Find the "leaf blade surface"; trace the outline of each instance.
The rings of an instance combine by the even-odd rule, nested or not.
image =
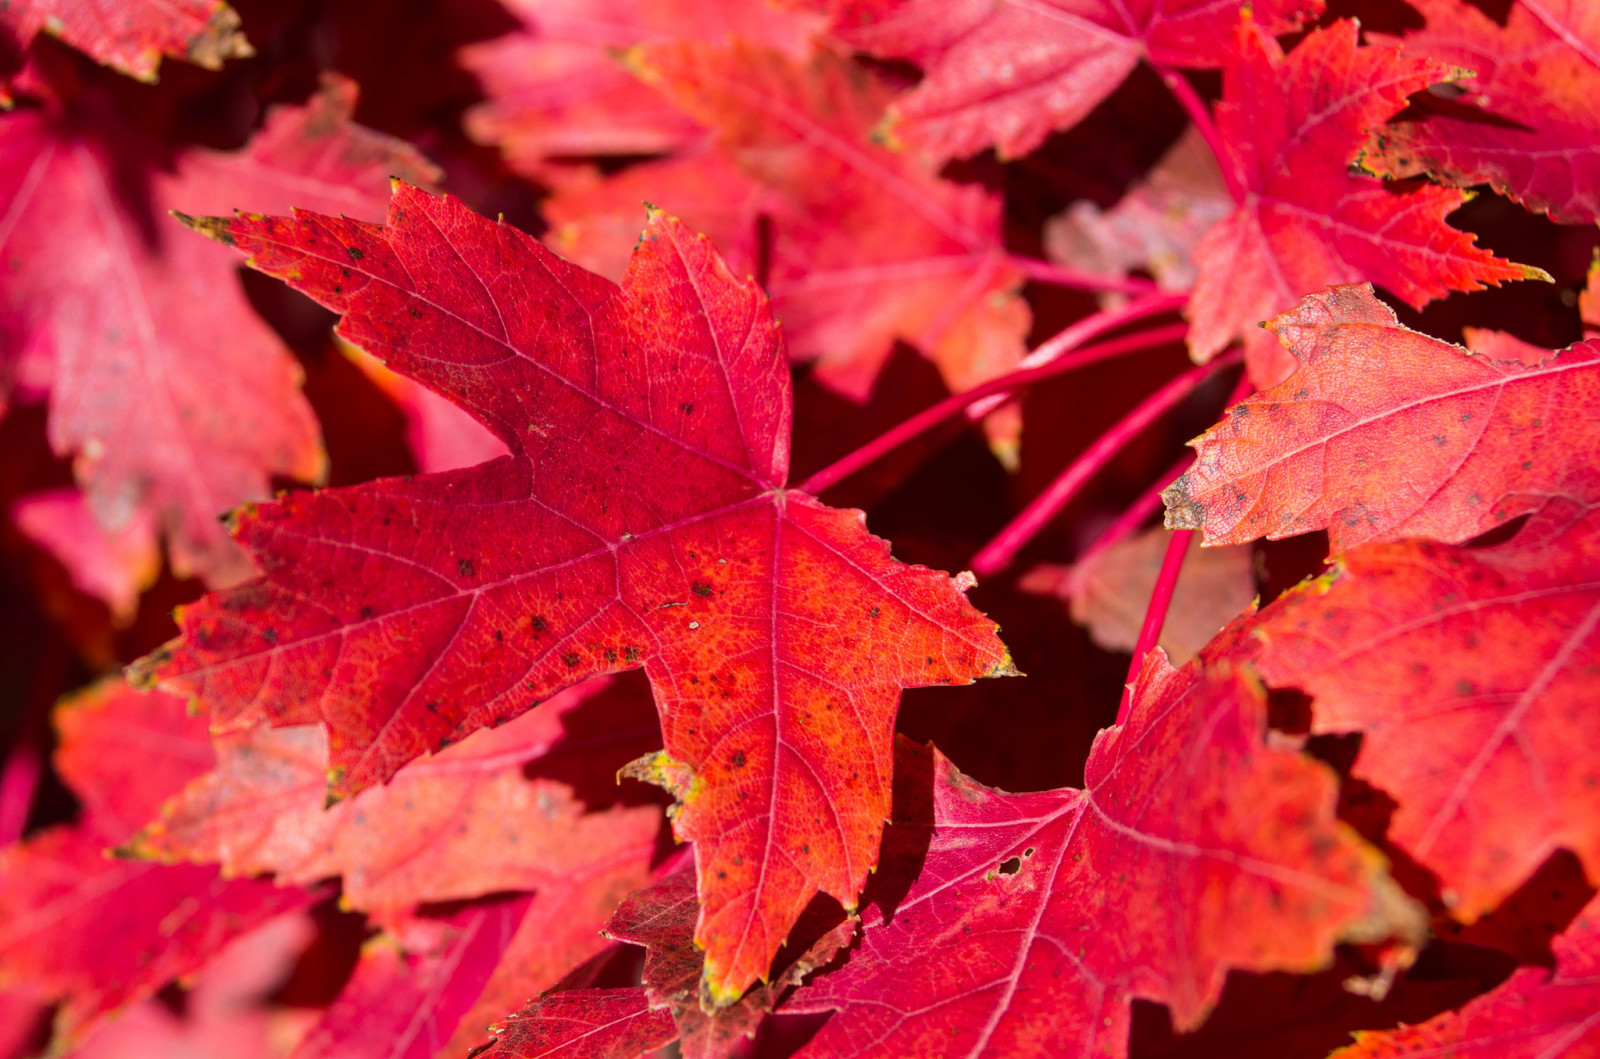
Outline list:
[[[707,981],[719,1002],[730,1002],[763,972],[801,910],[819,888],[852,905],[872,865],[888,806],[892,721],[900,688],[1014,672],[994,630],[946,575],[894,562],[856,512],[836,511],[782,485],[788,467],[789,377],[779,332],[753,282],[736,283],[708,244],[668,218],[653,216],[620,288],[558,259],[529,236],[398,184],[387,227],[305,214],[196,222],[203,230],[250,253],[252,262],[344,314],[340,332],[399,371],[452,397],[505,441],[513,455],[477,468],[287,498],[240,515],[236,531],[264,578],[184,610],[184,637],[141,663],[137,673],[207,701],[221,729],[324,721],[330,732],[331,791],[343,795],[388,779],[403,763],[505,719],[584,677],[643,665],[651,680],[667,746],[659,774],[680,777],[676,833],[697,843]]]

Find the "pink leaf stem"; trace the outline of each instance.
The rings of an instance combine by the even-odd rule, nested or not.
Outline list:
[[[21,839],[42,770],[42,741],[30,731],[20,732],[0,774],[0,847]]]
[[[1135,321],[1181,308],[1187,304],[1188,294],[1157,292],[1128,302],[1122,305],[1091,314],[1059,332],[1023,358],[1016,370],[1033,369],[1052,362],[1066,353],[1079,348],[1092,339]],[[994,395],[972,404],[966,411],[969,421],[979,421],[1009,398],[1005,395]]]
[[[1148,279],[1097,274],[1042,260],[1015,254],[1007,256],[1008,262],[1030,280],[1053,286],[1092,291],[1108,291],[1142,295],[1156,290],[1156,284]]]
[[[1147,519],[1163,509],[1162,492],[1174,482],[1193,462],[1193,453],[1186,453],[1112,521],[1074,561],[1074,566],[1083,566],[1116,544],[1130,536],[1140,528]]]
[[[1015,371],[949,397],[897,425],[871,441],[810,476],[798,487],[802,491],[815,495],[853,474],[900,445],[960,413],[975,402],[1010,393],[1036,382],[1098,361],[1179,340],[1187,333],[1187,325],[1173,324],[1083,348],[1069,357],[1056,357],[1041,365]]]
[[[1164,83],[1181,104],[1216,158],[1220,172],[1231,197],[1237,203],[1243,203],[1245,192],[1231,163],[1209,108],[1182,73],[1156,65],[1156,71]]]
[[[1162,493],[1193,463],[1193,453],[1185,452],[1174,464],[1112,521],[1074,561],[1074,565],[1082,566],[1138,530],[1148,518],[1163,509]],[[1231,407],[1251,394],[1254,389],[1247,374],[1241,377],[1225,406]]]
[[[1131,706],[1131,689],[1137,680],[1140,668],[1147,654],[1158,642],[1184,560],[1191,544],[1192,531],[1176,531],[1170,540],[1136,642],[1116,721],[1118,725],[1123,723]],[[1166,486],[1158,484],[1139,498],[1095,543],[1077,562],[1081,563],[1133,530],[1162,504],[1161,493]],[[1225,409],[1234,406],[1252,393],[1254,389],[1247,372],[1242,374],[1225,405]],[[1192,461],[1192,456],[1185,455],[1163,479],[1169,485]],[[1138,517],[1129,519],[1136,508],[1141,511]]]
[[[1183,563],[1195,535],[1193,530],[1179,530],[1172,533],[1135,645],[1128,678],[1124,686],[1115,725],[1122,725],[1126,720],[1131,707],[1131,690],[1143,661],[1158,642],[1172,600]]]
[[[970,568],[980,577],[991,576],[1008,566],[1016,556],[1122,448],[1218,370],[1238,364],[1243,356],[1238,350],[1232,350],[1208,364],[1194,368],[1173,380],[1144,401],[1097,440],[994,538],[974,556]]]

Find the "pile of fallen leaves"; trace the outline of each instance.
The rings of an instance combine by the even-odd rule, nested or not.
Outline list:
[[[1600,1050],[1600,338],[1600,6],[1585,0],[259,0],[10,0],[0,22],[0,1055],[219,1059],[1083,1057],[1579,1057]]]

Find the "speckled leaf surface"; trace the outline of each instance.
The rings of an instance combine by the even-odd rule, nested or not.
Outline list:
[[[993,625],[966,602],[961,581],[893,561],[856,512],[836,511],[786,488],[791,389],[781,336],[753,282],[736,282],[709,245],[669,218],[653,216],[620,288],[557,258],[524,233],[398,184],[386,227],[307,214],[195,222],[343,315],[340,334],[464,406],[508,444],[512,455],[479,468],[288,497],[239,514],[235,531],[263,578],[183,610],[183,637],[140,664],[139,675],[209,703],[216,729],[323,721],[328,727],[333,794],[346,795],[390,778],[404,763],[520,713],[562,688],[594,674],[645,666],[661,717],[666,750],[645,770],[675,786],[677,836],[695,841],[703,907],[696,938],[707,950],[707,983],[720,1001],[730,1001],[765,971],[801,909],[820,888],[853,905],[875,858],[889,799],[893,717],[900,689],[1013,671]]]
[[[1567,930],[1552,941],[1555,968],[1520,967],[1498,988],[1465,1004],[1459,1011],[1448,1012],[1423,1023],[1389,1030],[1357,1033],[1357,1043],[1335,1053],[1331,1059],[1395,1059],[1438,1056],[1453,1059],[1500,1059],[1511,1056],[1545,1059],[1586,1059],[1600,1052],[1600,900],[1591,901]]]
[[[785,1011],[837,1011],[801,1054],[805,1059],[950,1055],[970,1057],[1037,1055],[1125,1056],[1134,997],[1166,1003],[1179,1030],[1195,1027],[1217,1001],[1227,969],[1311,969],[1327,964],[1339,939],[1415,930],[1408,901],[1386,875],[1381,858],[1334,818],[1336,781],[1331,771],[1294,751],[1264,746],[1265,695],[1249,676],[1223,659],[1174,671],[1157,652],[1141,671],[1131,721],[1100,733],[1087,764],[1085,788],[1010,795],[966,778],[939,753],[902,740],[897,755],[895,818],[863,917],[862,939],[843,966],[800,988]]]
[[[1444,900],[1456,917],[1470,921],[1498,906],[1559,847],[1577,854],[1591,880],[1600,881],[1600,740],[1590,715],[1600,660],[1600,518],[1592,511],[1570,521],[1570,505],[1558,501],[1506,543],[1480,550],[1417,541],[1368,545],[1342,555],[1328,575],[1293,591],[1262,612],[1255,635],[1264,643],[1257,664],[1270,683],[1297,686],[1311,695],[1315,732],[1362,732],[1363,741],[1354,771],[1398,801],[1388,833],[1393,841],[1439,877]]]
[[[1299,367],[1282,382],[1230,408],[1222,421],[1192,443],[1197,463],[1164,493],[1169,528],[1202,529],[1207,544],[1235,544],[1326,529],[1337,552],[1368,541],[1417,536],[1460,542],[1537,508],[1555,496],[1589,496],[1600,483],[1589,455],[1600,440],[1600,345],[1586,340],[1543,359],[1496,360],[1407,329],[1366,285],[1341,287],[1305,298],[1298,307],[1267,322]]]

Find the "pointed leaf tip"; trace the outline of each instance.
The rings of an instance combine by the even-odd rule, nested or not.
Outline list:
[[[234,245],[235,239],[231,231],[233,219],[211,216],[193,216],[174,210],[170,214],[182,224],[189,229],[230,247]]]

